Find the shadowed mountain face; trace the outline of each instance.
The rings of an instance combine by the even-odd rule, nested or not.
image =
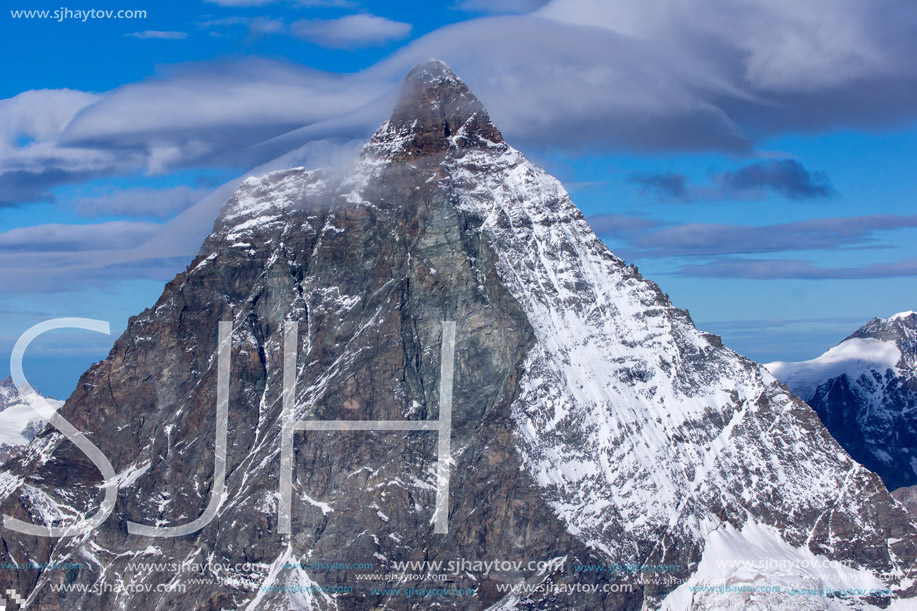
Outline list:
[[[814,408],[829,431],[852,457],[882,478],[889,490],[917,485],[917,312],[903,312],[887,318],[875,318],[817,359],[799,363],[777,363],[768,365],[776,375],[787,382],[788,386]]]
[[[811,410],[756,365],[723,347],[716,337],[696,331],[687,315],[598,241],[559,183],[507,145],[469,89],[443,63],[431,62],[411,70],[391,119],[376,132],[356,166],[343,175],[294,168],[245,181],[225,207],[195,261],[167,286],[157,304],[132,320],[106,360],[90,368],[60,412],[107,456],[116,472],[117,502],[109,519],[87,534],[55,540],[3,530],[4,553],[17,561],[80,563],[70,569],[6,571],[0,579],[39,609],[488,609],[604,609],[677,608],[685,586],[673,591],[705,562],[704,550],[723,533],[740,540],[754,530],[794,552],[838,559],[876,575],[899,596],[913,595],[917,527],[876,478],[841,451]],[[102,495],[100,471],[59,432],[48,430],[0,473],[3,512],[27,522],[69,524],[97,510]],[[295,346],[295,393],[287,402],[295,421],[440,421],[443,321],[456,322],[447,534],[435,532],[439,433],[424,430],[301,431],[294,435],[291,535],[278,528],[285,355]],[[218,322],[232,321],[225,484],[213,519],[191,534],[160,539],[128,533],[128,522],[162,526],[184,525],[205,513],[213,490],[218,415]],[[665,567],[666,580],[655,570],[586,570],[614,566]],[[284,332],[295,320],[299,331],[285,351]],[[799,608],[777,596],[768,608]],[[716,602],[695,596],[695,609]],[[383,579],[391,572],[408,574],[394,582]]]

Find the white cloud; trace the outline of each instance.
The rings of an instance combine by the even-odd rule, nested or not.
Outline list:
[[[264,60],[247,60],[234,62],[189,64],[164,70],[159,76],[99,95],[67,90],[30,91],[0,102],[0,206],[52,198],[50,190],[59,185],[139,171],[154,175],[201,165],[254,167],[311,141],[331,138],[346,141],[367,136],[386,113],[386,101],[379,98],[393,87],[394,81],[366,74],[344,76],[306,69],[293,64]],[[313,127],[300,135],[277,138],[303,126]],[[375,110],[358,111],[369,104]]]
[[[131,37],[141,39],[157,39],[178,40],[187,38],[187,32],[177,31],[165,31],[145,30],[147,31],[142,31],[124,34],[125,37]]]
[[[738,3],[731,0],[698,0],[688,3],[665,0],[622,0],[614,2],[591,0],[554,0],[537,14],[559,21],[604,28],[664,45],[670,40],[681,51],[724,63],[730,56],[742,69],[741,75],[748,84],[763,91],[787,90],[812,91],[843,85],[859,79],[915,73],[913,62],[905,61],[914,44],[913,33],[917,24],[917,7],[911,3],[886,0],[863,2],[856,0],[746,0]]]
[[[122,143],[156,140],[185,145],[190,138],[175,138],[180,135],[212,131],[233,132],[237,129],[250,130],[256,126],[280,128],[303,125],[340,114],[368,102],[390,85],[371,78],[357,78],[311,70],[289,63],[253,59],[226,63],[195,63],[174,68],[156,78],[124,86],[110,92],[74,119],[63,134],[62,139],[69,142],[115,139]]]
[[[345,141],[317,139],[307,143],[207,192],[196,202],[164,223],[122,221],[84,225],[49,224],[11,230],[0,234],[0,284],[7,293],[59,292],[89,285],[106,285],[119,280],[144,278],[167,280],[183,269],[208,234],[220,209],[243,179],[249,176],[259,176],[274,170],[295,167],[344,169],[354,161],[364,143],[363,138]],[[106,203],[111,206],[130,205],[131,195],[145,190],[132,188],[119,203],[113,198]]]
[[[88,196],[79,197],[67,203],[79,214],[84,217],[107,216],[105,215],[166,218],[189,207],[204,198],[210,191],[209,189],[195,188],[186,185],[162,189],[146,188],[136,188],[98,191]]]
[[[21,93],[14,97],[0,101],[0,206],[38,200],[49,196],[48,189],[56,184],[76,180],[115,168],[129,168],[128,155],[118,155],[115,151],[85,147],[60,147],[59,140],[62,132],[78,113],[100,99],[99,95],[83,92],[64,89],[60,90],[34,90]]]
[[[76,115],[81,110],[99,99],[98,95],[69,89],[49,90],[28,90],[8,99],[0,100],[0,151],[19,148],[17,141],[22,137],[39,142],[48,142],[54,140]]]
[[[258,35],[278,34],[282,34],[286,32],[286,25],[282,20],[263,17],[257,17],[249,21],[248,26],[250,33]]]
[[[288,0],[288,4],[295,6],[312,8],[315,7],[321,7],[326,8],[330,7],[341,8],[349,8],[354,6],[355,2],[348,0]]]
[[[247,25],[251,22],[251,18],[236,15],[229,17],[209,19],[202,20],[197,23],[198,27],[204,28],[221,27],[226,27],[238,25]]]
[[[369,14],[356,14],[334,19],[305,19],[294,22],[291,27],[292,35],[325,47],[346,49],[375,46],[405,38],[410,32],[412,28],[411,24],[395,21]]]
[[[917,114],[917,65],[907,59],[917,54],[917,42],[903,33],[917,21],[917,4],[865,14],[854,0],[811,0],[818,11],[798,2],[745,0],[741,12],[724,0],[700,0],[689,9],[677,2],[554,0],[535,16],[482,18],[447,26],[413,41],[385,60],[356,74],[338,75],[268,60],[196,63],[167,68],[154,77],[98,96],[78,91],[28,92],[0,104],[0,201],[15,202],[45,197],[50,186],[89,177],[141,170],[152,174],[202,165],[252,167],[316,139],[348,140],[368,136],[392,106],[389,94],[413,64],[436,56],[447,61],[480,97],[509,141],[523,148],[558,147],[573,153],[587,148],[657,150],[699,149],[750,152],[757,137],[788,131],[867,127],[913,120]],[[333,45],[354,45],[406,31],[409,26],[365,14],[337,20],[299,22],[306,35]],[[231,16],[202,26],[239,24],[266,33],[279,31],[278,23]]]
[[[261,16],[255,17],[245,17],[237,15],[223,18],[209,19],[198,22],[198,27],[207,29],[212,28],[228,28],[234,26],[245,26],[250,34],[256,35],[283,34],[287,34],[287,26],[283,20]],[[224,35],[220,32],[210,31],[211,35]]]
[[[152,237],[160,226],[156,223],[125,221],[114,221],[105,223],[80,225],[60,224],[47,224],[16,228],[0,233],[0,252],[11,252],[18,254],[29,252],[67,252],[103,249],[108,250],[125,249],[146,241]]]

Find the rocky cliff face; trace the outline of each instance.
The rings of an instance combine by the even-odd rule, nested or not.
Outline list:
[[[853,458],[880,476],[890,490],[917,485],[917,312],[905,312],[886,318],[875,318],[817,359],[798,363],[774,363],[768,365],[772,372],[785,381],[791,389],[813,407],[829,431]]]
[[[375,134],[355,167],[342,176],[293,168],[246,181],[225,207],[195,261],[168,285],[156,305],[133,319],[107,359],[88,370],[60,412],[111,460],[119,493],[112,516],[88,534],[55,540],[3,530],[4,553],[19,562],[75,562],[79,567],[6,572],[0,579],[37,609],[610,609],[722,607],[723,599],[688,593],[686,580],[712,563],[723,535],[748,544],[733,549],[840,560],[890,592],[837,604],[880,604],[916,594],[917,524],[887,493],[877,477],[850,459],[824,429],[814,412],[762,369],[693,327],[689,317],[596,238],[559,183],[507,144],[466,86],[439,61],[412,69],[392,117]],[[97,509],[104,490],[98,469],[58,432],[49,429],[0,472],[3,512],[28,522],[65,524]],[[456,321],[447,534],[435,533],[438,438],[431,431],[309,430],[294,435],[291,535],[278,529],[281,432],[284,422],[284,331],[297,320],[295,368],[287,363],[297,391],[287,402],[296,421],[439,421],[444,321]],[[232,321],[225,484],[213,520],[192,534],[158,539],[128,533],[128,522],[165,526],[185,524],[204,514],[215,485],[219,321]],[[722,578],[766,580],[773,572],[724,568]],[[765,596],[766,608],[798,608],[799,596]],[[801,582],[825,585],[825,576],[794,569],[787,574]],[[745,597],[725,601],[742,609]]]

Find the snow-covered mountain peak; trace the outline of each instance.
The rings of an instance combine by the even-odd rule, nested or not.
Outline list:
[[[243,181],[224,207],[214,229],[224,235],[228,246],[240,248],[251,247],[250,238],[253,233],[283,226],[291,208],[308,205],[316,206],[316,197],[325,193],[332,178],[331,173],[323,170],[308,170],[304,168],[292,168],[273,172],[257,177],[250,177]]]
[[[21,401],[24,396],[36,395],[40,394],[28,382],[24,383],[21,387],[17,387],[11,376],[0,381],[0,410],[4,409],[10,405]]]
[[[908,311],[885,318],[874,318],[836,345],[817,358],[801,362],[774,362],[765,366],[795,393],[809,403],[842,446],[858,461],[881,476],[889,489],[917,484],[917,421],[914,416],[917,403],[917,313]]]
[[[45,421],[33,407],[40,401],[44,401],[52,405],[56,410],[63,402],[44,397],[36,390],[27,383],[21,387],[17,387],[11,377],[0,380],[0,462],[5,461],[15,449],[28,443],[45,425]]]
[[[888,369],[895,369],[902,355],[895,342],[868,337],[852,337],[843,341],[816,358],[800,362],[791,362],[777,361],[765,365],[771,373],[788,385],[793,392],[805,399],[810,398],[816,388],[826,380],[845,375],[855,380],[865,373],[874,370],[884,373]]]
[[[883,339],[893,335],[898,337],[912,335],[914,330],[917,329],[917,312],[911,311],[904,311],[885,318],[874,318],[848,337],[875,337]]]
[[[8,377],[0,381],[0,407],[2,407],[4,400],[8,397],[12,395],[13,391],[16,391],[15,386],[11,377]]]
[[[765,365],[773,374],[787,384],[797,395],[808,400],[819,385],[830,379],[843,375],[855,380],[865,373],[876,371],[883,375],[889,368],[898,374],[900,369],[917,370],[917,312],[907,311],[884,318],[874,318],[836,345],[817,358],[799,362],[778,361]]]
[[[901,352],[901,358],[896,364],[899,368],[917,372],[917,313],[910,311],[904,311],[886,318],[874,318],[849,336],[845,341],[856,338],[872,338],[883,341],[894,343]]]

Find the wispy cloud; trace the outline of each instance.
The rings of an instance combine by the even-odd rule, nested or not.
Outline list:
[[[523,14],[530,13],[548,4],[548,0],[463,0],[457,3],[456,8],[460,10],[492,14]]]
[[[760,334],[765,332],[769,333],[775,330],[800,330],[800,327],[811,330],[812,324],[823,325],[834,325],[843,327],[845,334],[849,333],[849,328],[862,326],[869,319],[861,317],[822,317],[820,318],[771,319],[748,319],[707,321],[701,324],[712,326],[720,330],[734,331],[738,330],[751,335]]]
[[[325,47],[346,49],[377,46],[407,37],[412,29],[412,25],[369,14],[357,14],[334,19],[305,19],[294,22],[291,27],[291,31],[294,36]]]
[[[760,279],[870,279],[917,276],[917,259],[908,259],[887,263],[879,263],[862,266],[846,267],[827,267],[815,265],[807,261],[786,259],[772,260],[761,260],[742,258],[731,258],[718,260],[704,264],[683,266],[677,273],[685,276],[727,278]]]
[[[863,248],[880,248],[881,244],[875,234],[879,232],[917,227],[917,215],[873,215],[816,219],[762,226],[690,223],[659,228],[663,223],[640,217],[610,215],[606,217],[591,217],[587,219],[599,235],[625,236],[639,257],[715,257],[724,255]]]
[[[649,233],[639,238],[635,243],[640,247],[657,249],[665,252],[667,256],[688,255],[699,255],[703,256],[738,253],[757,253],[802,250],[829,250],[845,247],[875,245],[877,241],[874,236],[875,232],[917,227],[917,216],[887,215],[871,215],[856,217],[819,219],[759,227],[750,226],[690,224]]]
[[[0,205],[17,205],[51,198],[54,187],[95,178],[141,172],[154,174],[203,165],[253,167],[312,141],[336,138],[343,142],[369,135],[386,114],[388,101],[380,97],[393,88],[390,80],[367,75],[345,76],[311,70],[293,64],[264,60],[248,60],[235,62],[188,64],[167,69],[157,77],[100,95],[64,90],[30,91],[0,102]],[[280,147],[265,144],[302,126],[315,126],[308,134],[286,139]],[[371,102],[378,106],[363,116],[347,116]],[[324,131],[317,129],[319,123],[334,120]]]
[[[773,159],[753,162],[735,170],[711,174],[709,182],[701,185],[690,185],[685,175],[673,172],[655,173],[632,173],[628,179],[643,192],[655,196],[664,201],[685,203],[698,200],[717,201],[726,199],[761,200],[772,194],[792,200],[835,198],[838,194],[824,172],[807,170],[799,161],[792,159]]]
[[[206,2],[226,7],[251,7],[264,6],[270,4],[276,0],[204,0]]]
[[[587,217],[588,223],[596,234],[602,236],[624,236],[644,233],[648,230],[661,226],[662,222],[642,217],[617,214],[600,214]]]
[[[850,331],[860,326],[873,316],[874,312],[862,316],[784,319],[770,319],[694,321],[699,329],[709,330],[721,335],[725,343],[731,348],[760,362],[770,362],[776,360],[804,360],[816,357],[828,348],[849,335]]]
[[[26,91],[12,98],[0,100],[0,205],[14,205],[36,201],[50,197],[50,189],[55,185],[80,180],[124,165],[115,152],[82,147],[66,148],[58,145],[61,133],[79,112],[100,99],[99,95],[65,89],[55,90]]]
[[[286,24],[282,20],[263,17],[256,17],[249,24],[249,31],[256,35],[265,35],[282,34],[286,32],[287,28]]]
[[[130,37],[140,39],[152,39],[175,40],[180,40],[188,37],[188,33],[181,31],[166,31],[146,30],[144,31],[135,32],[123,34],[126,37]]]
[[[332,19],[300,19],[289,23],[284,18],[264,16],[247,16],[235,15],[227,17],[209,18],[199,21],[197,27],[210,30],[211,34],[223,36],[218,29],[244,26],[251,36],[279,35],[290,36],[329,48],[342,49],[353,49],[383,45],[407,37],[412,28],[411,24],[396,21],[366,13],[359,13]]]
[[[859,279],[912,276],[917,274],[917,258],[853,267],[825,267],[800,259],[765,259],[736,256],[815,251],[839,252],[852,249],[885,248],[878,234],[884,232],[917,228],[917,215],[874,215],[817,219],[764,226],[692,223],[673,225],[640,216],[614,215],[600,215],[586,218],[598,235],[614,239],[617,253],[631,259],[693,258],[704,262],[681,265],[673,274],[694,277],[764,279]]]
[[[144,188],[118,189],[101,191],[89,196],[78,197],[67,203],[79,214],[85,217],[110,216],[120,216],[166,218],[184,210],[204,198],[211,190],[184,186],[178,186],[164,189]]]
[[[870,3],[817,0],[801,3],[790,0],[755,0],[739,3],[724,3],[719,0],[699,0],[689,3],[673,3],[666,0],[620,0],[616,2],[597,0],[553,0],[539,14],[558,20],[608,29],[630,36],[662,44],[671,41],[683,52],[721,58],[716,62],[725,68],[738,69],[736,76],[758,91],[776,93],[791,91],[811,93],[833,89],[839,92],[854,83],[877,79],[914,77],[914,67],[905,65],[907,55],[899,54],[914,45],[913,29],[917,23],[917,9],[914,5],[893,0],[876,0]]]
[[[235,26],[244,26],[248,33],[255,37],[269,35],[285,35],[289,33],[289,29],[284,19],[261,16],[253,17],[235,16],[203,20],[197,24],[199,28],[210,29],[212,34],[222,35],[222,33],[212,29],[215,28],[231,28]]]
[[[48,224],[17,228],[0,233],[0,252],[10,252],[15,253],[48,251],[65,252],[95,249],[121,249],[130,247],[147,240],[154,235],[159,227],[157,223],[125,221],[114,221],[105,223],[80,225],[58,224]]]
[[[121,280],[140,279],[167,280],[180,271],[198,251],[200,245],[211,229],[219,210],[246,176],[259,176],[273,170],[294,167],[348,167],[354,160],[364,142],[360,139],[342,143],[334,140],[318,140],[307,143],[215,188],[199,201],[163,223],[123,221],[82,225],[50,224],[16,229],[0,234],[0,283],[5,293],[58,292],[93,286],[105,286]]]

